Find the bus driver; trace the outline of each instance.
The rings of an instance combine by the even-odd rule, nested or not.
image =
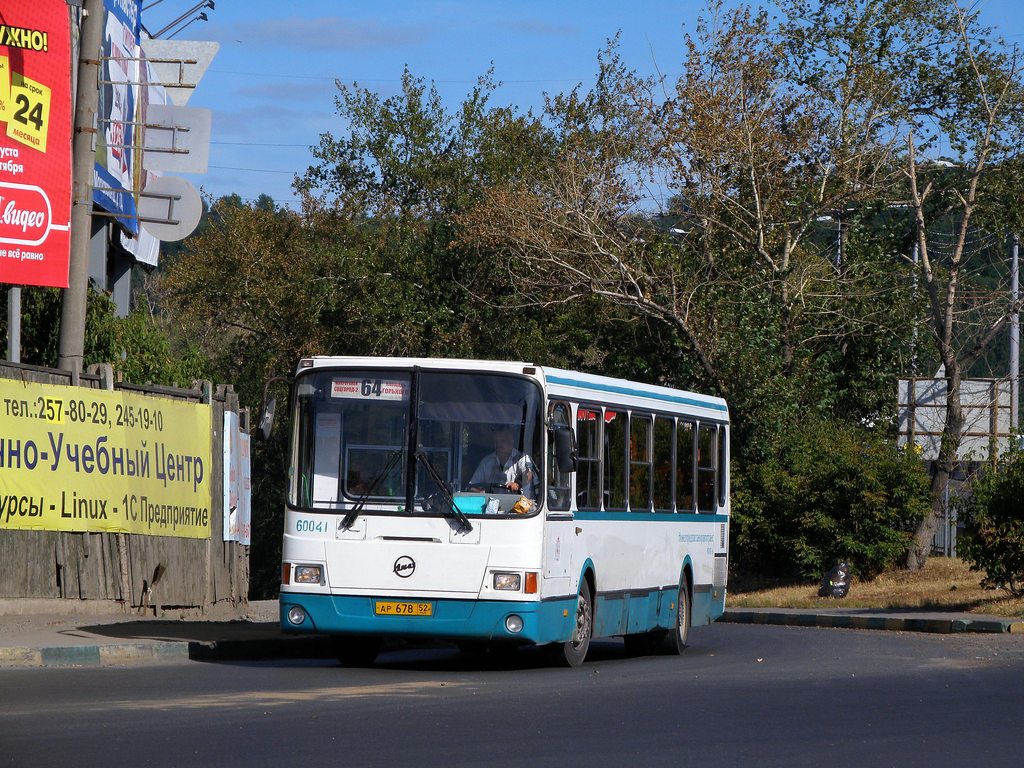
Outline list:
[[[469,480],[470,491],[485,492],[492,486],[502,486],[514,493],[520,493],[530,499],[536,499],[536,488],[538,476],[534,464],[529,456],[514,448],[512,430],[506,425],[498,425],[492,430],[495,448],[494,452],[484,457]]]

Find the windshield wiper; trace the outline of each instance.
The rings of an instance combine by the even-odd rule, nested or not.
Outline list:
[[[423,465],[430,477],[439,488],[438,492],[447,504],[453,518],[459,523],[458,531],[471,531],[473,527],[469,519],[458,507],[447,485],[436,469],[430,462],[425,452],[418,450],[415,455],[418,462]]]
[[[376,490],[378,486],[396,464],[401,455],[401,451],[392,451],[387,462],[379,473],[370,483],[362,495],[358,498],[353,507],[348,513],[342,521],[341,527],[346,530],[350,528],[361,512],[371,494]]]

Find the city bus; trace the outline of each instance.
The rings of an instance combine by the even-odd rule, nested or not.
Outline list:
[[[677,654],[686,647],[691,627],[709,624],[724,612],[728,565],[729,481],[729,413],[725,400],[687,391],[518,362],[415,358],[313,357],[299,361],[292,387],[289,477],[282,554],[280,620],[283,631],[335,635],[338,658],[347,665],[372,664],[385,638],[433,638],[484,651],[536,644],[552,663],[572,667],[583,663],[593,638],[622,637],[631,654],[662,646]]]

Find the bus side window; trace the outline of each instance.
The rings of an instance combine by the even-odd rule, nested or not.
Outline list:
[[[316,414],[314,426],[314,440],[312,462],[313,470],[311,504],[333,504],[339,500],[341,473],[341,450],[342,414],[337,412],[321,412]]]
[[[677,511],[688,513],[694,511],[694,480],[695,460],[694,451],[695,431],[693,422],[679,420],[677,424],[676,437],[676,503]]]
[[[650,416],[643,416],[632,413],[630,417],[629,474],[629,503],[631,511],[642,512],[649,512],[651,508],[652,448],[652,421]]]
[[[548,450],[548,477],[547,493],[548,505],[551,510],[566,510],[570,509],[571,493],[571,473],[559,471],[553,436],[549,433]],[[552,402],[549,407],[549,424],[554,427],[572,428],[570,421],[570,408],[567,402]]]
[[[605,438],[605,465],[604,470],[605,508],[612,510],[627,510],[627,467],[628,429],[626,412],[605,410],[604,422]]]
[[[583,510],[601,510],[601,472],[600,429],[602,417],[600,409],[583,406],[578,406],[577,413],[578,466],[576,476],[577,508]]]
[[[718,431],[717,426],[700,424],[698,435],[698,512],[714,512],[716,508],[717,486],[717,443]]]
[[[674,507],[672,487],[673,479],[673,445],[674,439],[673,430],[674,424],[672,419],[659,416],[654,421],[654,467],[653,471],[654,477],[653,483],[654,491],[654,510],[660,512],[672,512]]]

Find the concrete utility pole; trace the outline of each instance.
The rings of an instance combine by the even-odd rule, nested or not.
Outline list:
[[[83,364],[89,257],[92,222],[93,190],[92,186],[95,161],[95,140],[99,95],[99,76],[103,29],[104,0],[85,0],[81,30],[74,124],[72,180],[72,208],[70,230],[69,284],[63,295],[58,356],[58,368],[80,374]]]

